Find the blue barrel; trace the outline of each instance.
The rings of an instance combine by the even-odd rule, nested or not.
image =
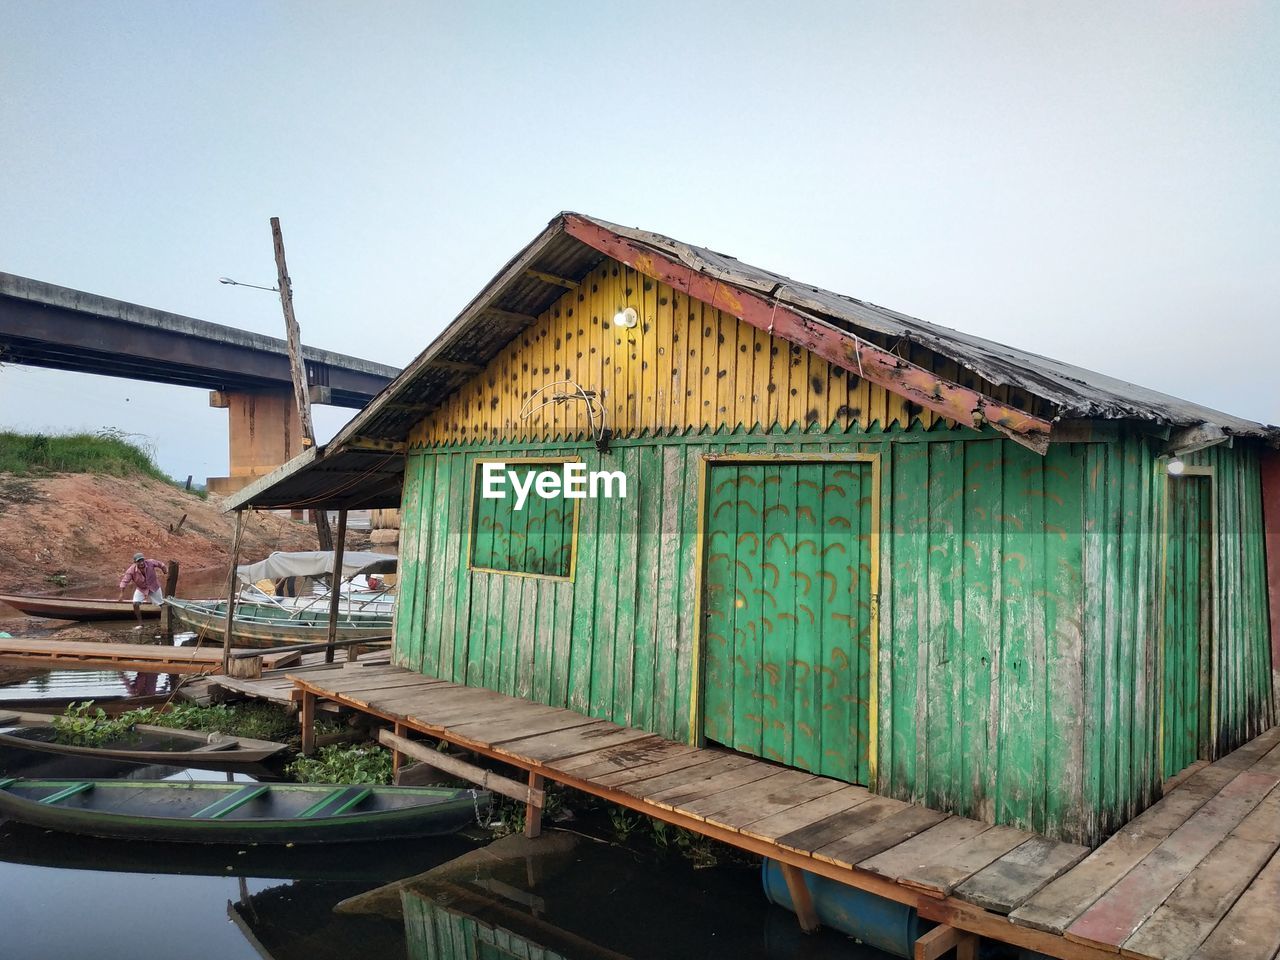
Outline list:
[[[935,925],[930,922],[920,920],[914,908],[805,871],[804,875],[815,910],[822,925],[856,938],[867,945],[900,957],[912,957],[916,939]],[[794,913],[794,907],[779,862],[766,858],[762,865],[762,881],[766,897],[771,902]]]

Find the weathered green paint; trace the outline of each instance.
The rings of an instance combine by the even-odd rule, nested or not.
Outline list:
[[[871,608],[871,463],[846,461],[787,461],[772,463],[717,463],[709,468],[705,560],[705,735],[740,751],[818,773],[857,782],[869,783]]]
[[[1097,842],[1160,795],[1161,632],[1169,612],[1164,591],[1166,477],[1155,439],[1118,434],[1093,443],[1053,444],[1044,458],[988,433],[916,430],[901,432],[723,432],[629,439],[604,456],[578,442],[413,449],[408,455],[404,501],[401,600],[397,612],[396,662],[436,675],[642,727],[679,741],[704,732],[690,711],[697,631],[699,478],[706,453],[876,453],[880,455],[880,614],[877,788],[884,793],[1081,842]],[[1187,462],[1214,468],[1215,545],[1212,608],[1216,653],[1214,757],[1271,724],[1269,645],[1257,453],[1242,444],[1204,451]],[[465,562],[470,483],[477,458],[574,455],[594,469],[625,469],[632,483],[629,500],[581,502],[575,575],[568,581],[469,571]],[[793,754],[805,697],[796,677],[779,673],[779,712],[790,697],[792,726],[762,728],[757,751],[766,756]],[[702,675],[706,686],[727,682],[713,656]],[[800,507],[803,491],[779,487],[779,504]],[[751,685],[773,660],[752,650]],[[851,737],[845,757],[863,753]]]
[[[540,927],[545,939],[568,939],[570,948],[561,953],[528,937],[480,918],[490,912],[487,901],[472,897],[461,887],[444,883],[439,890],[406,888],[400,893],[407,960],[565,960],[566,956],[589,960],[582,952],[583,943],[536,918],[526,920],[516,914],[516,921]],[[460,894],[464,907],[477,912],[477,917],[442,904],[458,902]],[[599,956],[618,956],[601,950]]]
[[[1208,759],[1212,752],[1212,653],[1214,638],[1212,611],[1214,603],[1212,476],[1189,475],[1169,479],[1163,644],[1163,777],[1173,776],[1198,759]]]

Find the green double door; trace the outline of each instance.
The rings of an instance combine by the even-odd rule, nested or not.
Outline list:
[[[1213,540],[1212,477],[1201,475],[1185,475],[1169,478],[1163,638],[1162,777],[1171,777],[1199,759],[1211,759],[1213,735],[1212,727],[1213,607]]]
[[[703,730],[707,738],[746,753],[816,773],[869,784],[872,764],[873,579],[875,562],[873,462],[849,460],[808,461],[780,460],[715,463],[708,468],[705,513]]]

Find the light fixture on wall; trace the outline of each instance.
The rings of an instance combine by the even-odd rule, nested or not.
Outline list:
[[[1179,456],[1175,456],[1168,460],[1166,467],[1167,473],[1172,476],[1179,476],[1183,474],[1186,468],[1185,462]]]
[[[626,329],[632,329],[636,327],[638,322],[638,314],[634,307],[627,307],[618,311],[613,318],[613,322],[615,326]]]

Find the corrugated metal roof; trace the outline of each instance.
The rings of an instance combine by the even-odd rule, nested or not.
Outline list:
[[[1278,440],[1280,432],[1274,427],[1231,415],[1096,372],[908,316],[743,263],[733,257],[653,233],[578,214],[563,213],[512,259],[430,345],[314,458],[301,457],[228,500],[227,510],[242,506],[320,505],[358,507],[396,506],[402,458],[352,448],[360,440],[403,442],[412,427],[474,374],[447,364],[484,365],[564,293],[564,286],[534,276],[530,270],[579,282],[604,256],[565,232],[566,217],[573,216],[687,265],[692,270],[832,324],[852,334],[875,335],[919,346],[956,362],[992,384],[1017,389],[1049,406],[1057,420],[1125,420],[1172,428],[1210,424],[1231,435]]]

